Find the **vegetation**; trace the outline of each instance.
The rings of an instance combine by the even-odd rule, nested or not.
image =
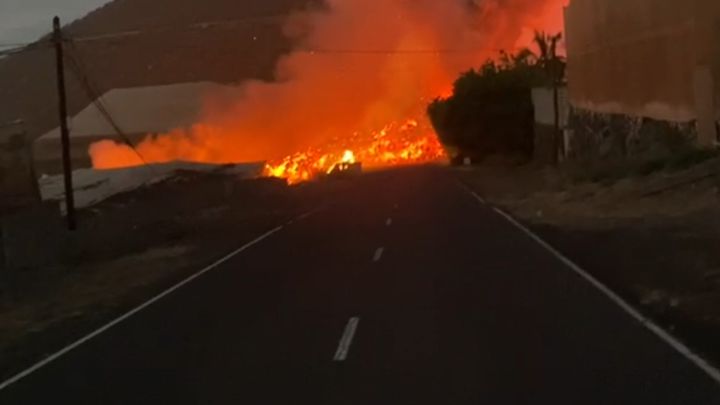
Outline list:
[[[556,86],[564,76],[565,62],[556,52],[562,35],[549,35],[539,32],[534,36],[538,53],[525,48],[515,53],[501,52],[497,60],[489,60],[478,69],[466,72],[455,82],[453,95],[446,99],[437,99],[428,106],[428,114],[442,142],[452,149],[456,150],[455,163],[460,163],[466,156],[478,161],[490,156],[499,155],[529,158],[533,153],[534,111],[531,96],[531,88],[538,86]]]
[[[582,183],[589,182],[610,185],[622,179],[633,177],[640,177],[647,176],[662,172],[669,173],[691,169],[701,164],[720,157],[720,151],[709,149],[700,149],[689,146],[669,155],[651,158],[644,158],[609,161],[583,161],[566,163],[564,168],[573,182]]]

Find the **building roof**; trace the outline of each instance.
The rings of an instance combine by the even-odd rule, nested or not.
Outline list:
[[[129,134],[161,133],[177,128],[189,126],[197,122],[202,111],[207,94],[219,94],[240,91],[235,87],[206,82],[191,83],[110,90],[102,96],[103,105],[123,132]],[[90,105],[70,119],[70,138],[108,136],[116,136],[116,132],[94,103]],[[60,129],[56,128],[41,136],[39,140],[59,139]]]

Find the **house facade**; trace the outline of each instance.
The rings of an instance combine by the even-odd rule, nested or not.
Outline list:
[[[568,96],[572,111],[570,119],[575,153],[582,156],[600,156],[641,154],[650,150],[665,150],[669,152],[686,141],[702,147],[715,147],[718,141],[718,123],[720,119],[720,0],[693,0],[682,2],[675,0],[572,0],[565,10],[568,69]]]

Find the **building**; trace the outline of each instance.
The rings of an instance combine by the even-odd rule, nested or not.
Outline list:
[[[88,149],[92,143],[107,139],[123,142],[129,141],[136,145],[149,134],[165,133],[174,129],[188,127],[198,122],[206,103],[208,94],[214,97],[231,97],[242,90],[238,87],[228,86],[207,82],[200,82],[159,86],[119,89],[110,90],[101,97],[102,104],[127,139],[122,138],[107,118],[98,108],[96,104],[91,104],[69,120],[70,128],[71,152],[74,169],[91,167]],[[53,174],[62,172],[60,132],[58,127],[37,138],[34,144],[34,152],[37,171],[44,174]]]
[[[718,140],[718,122],[720,118],[720,0],[692,0],[685,2],[674,0],[572,0],[565,11],[568,66],[568,94],[572,110],[570,125],[573,130],[573,152],[581,156],[631,155],[664,149],[669,152],[686,141],[705,147],[714,147]]]
[[[311,0],[276,0],[268,1],[246,0],[113,0],[64,27],[64,35],[75,40],[66,47],[66,76],[68,111],[70,115],[75,115],[88,106],[92,100],[82,82],[87,80],[93,85],[95,93],[102,94],[116,88],[134,88],[203,81],[231,84],[253,79],[269,81],[273,79],[277,62],[291,47],[292,41],[284,32],[285,16],[305,8]],[[23,119],[29,139],[33,140],[57,126],[57,87],[55,73],[55,56],[53,47],[35,46],[13,55],[0,59],[0,95],[3,99],[0,115],[0,123]],[[47,16],[47,30],[51,30],[51,16]]]

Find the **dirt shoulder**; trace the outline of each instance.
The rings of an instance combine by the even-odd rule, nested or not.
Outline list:
[[[344,185],[305,185],[291,188],[276,180],[241,180],[232,176],[211,174],[183,173],[163,182],[113,197],[91,208],[79,212],[80,229],[64,241],[63,253],[52,265],[15,269],[4,280],[10,284],[10,294],[4,294],[0,307],[0,378],[5,378],[132,308],[267,231],[291,219],[326,203],[330,190]]]
[[[566,171],[535,167],[458,169],[458,175],[464,182],[480,192],[492,203],[505,209],[523,221],[559,250],[688,343],[698,351],[720,365],[720,350],[716,343],[720,337],[720,249],[720,232],[719,187],[720,159],[714,159],[681,171],[665,172],[594,182],[574,182]]]

